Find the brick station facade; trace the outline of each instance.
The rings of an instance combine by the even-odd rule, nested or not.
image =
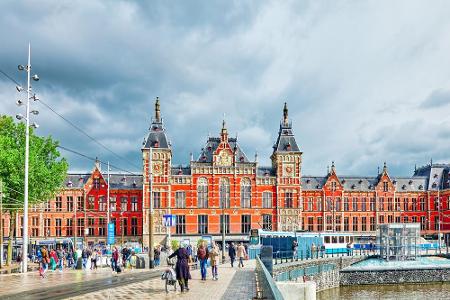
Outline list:
[[[241,148],[236,138],[230,138],[224,121],[218,137],[209,137],[197,158],[191,157],[188,165],[174,166],[172,162],[172,151],[161,116],[159,100],[156,100],[154,113],[148,134],[142,146],[143,175],[110,174],[110,220],[116,224],[116,242],[128,241],[148,243],[150,200],[153,204],[155,240],[161,241],[168,236],[195,239],[203,235],[211,235],[219,241],[223,227],[228,240],[246,240],[250,228],[263,228],[268,230],[289,231],[297,230],[353,232],[362,235],[374,235],[378,224],[397,222],[420,222],[422,235],[436,236],[439,230],[448,238],[450,234],[450,164],[430,164],[416,169],[411,177],[390,177],[386,163],[381,172],[373,176],[338,176],[334,162],[325,176],[306,176],[302,174],[302,153],[296,141],[286,104],[271,157],[272,166],[260,166],[256,155],[251,161]],[[32,240],[79,236],[92,243],[106,241],[107,203],[106,198],[108,181],[106,174],[97,163],[89,174],[69,174],[63,187],[55,198],[30,211],[29,232]],[[163,224],[165,214],[175,215],[176,226],[169,228]],[[17,216],[18,225],[15,235],[21,237],[21,217]],[[4,234],[8,237],[8,215],[4,216]]]

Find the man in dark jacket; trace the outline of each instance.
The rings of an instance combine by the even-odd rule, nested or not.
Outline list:
[[[236,249],[234,243],[232,243],[229,245],[228,252],[230,258],[231,266],[232,267],[234,267],[234,263],[236,255]]]

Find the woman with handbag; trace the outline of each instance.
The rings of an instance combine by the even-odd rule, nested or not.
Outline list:
[[[40,275],[43,279],[45,276],[45,272],[47,271],[49,262],[50,262],[50,258],[47,250],[45,246],[44,245],[41,249],[41,256],[42,254],[41,262],[41,266],[39,270]]]

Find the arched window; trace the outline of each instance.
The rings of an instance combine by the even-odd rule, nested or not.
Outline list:
[[[206,178],[199,178],[198,182],[197,183],[197,192],[198,208],[207,208],[208,206],[208,182]]]
[[[251,183],[249,179],[248,178],[244,178],[241,182],[241,207],[246,208],[250,208],[251,206]]]
[[[220,191],[219,189],[220,200],[220,204],[219,204],[221,208],[229,208],[230,206],[230,186],[229,179],[227,178],[221,178],[220,181],[219,185]]]

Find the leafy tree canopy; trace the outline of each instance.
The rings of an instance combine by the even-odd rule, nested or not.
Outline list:
[[[24,196],[24,181],[25,147],[25,131],[26,125],[22,123],[15,123],[12,117],[0,115],[0,177],[3,181],[4,201],[6,210],[15,211],[21,210],[21,203],[23,206]],[[60,158],[60,154],[57,150],[58,142],[49,137],[40,137],[35,135],[32,128],[30,128],[29,177],[29,204],[32,205],[47,201],[54,196],[61,187],[67,174],[68,164],[64,158]]]

